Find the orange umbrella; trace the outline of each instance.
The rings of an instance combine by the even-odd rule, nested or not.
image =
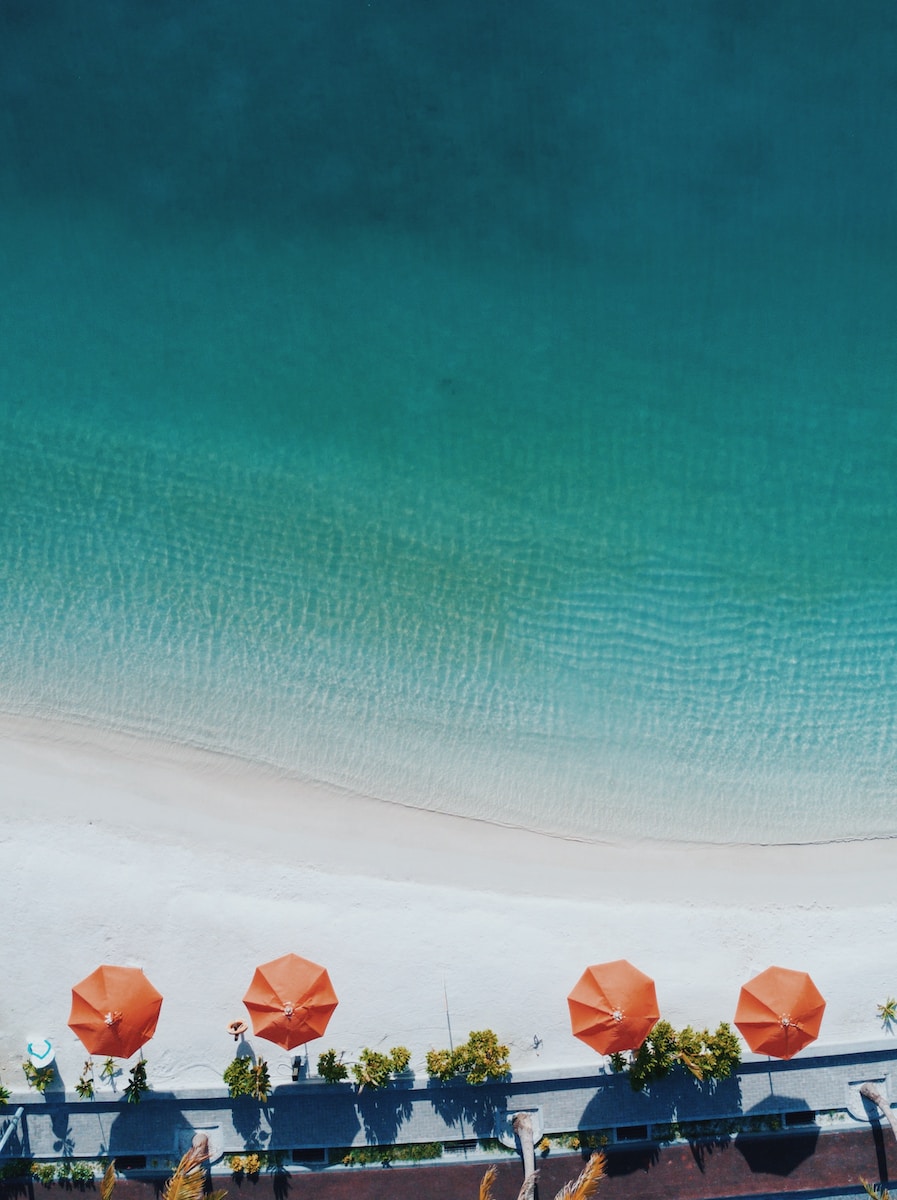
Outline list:
[[[288,954],[258,967],[243,1001],[250,1014],[254,1033],[288,1050],[323,1035],[338,1001],[325,968],[294,954]]]
[[[643,1043],[660,1016],[653,980],[625,959],[589,966],[567,998],[573,1034],[603,1055],[636,1048]]]
[[[818,1037],[825,1006],[824,999],[807,973],[774,966],[762,972],[742,987],[734,1020],[752,1051],[788,1059]]]
[[[152,1038],[156,1028],[163,998],[139,968],[102,965],[72,989],[72,1005],[68,1024],[91,1054],[128,1058]]]

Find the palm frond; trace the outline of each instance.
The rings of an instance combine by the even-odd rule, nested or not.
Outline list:
[[[872,1200],[890,1200],[889,1191],[882,1186],[870,1184],[865,1178],[861,1178],[860,1182],[866,1193]]]
[[[497,1172],[495,1166],[490,1166],[485,1173],[481,1182],[479,1192],[479,1200],[494,1200],[492,1188],[496,1177]]]
[[[680,1050],[679,1055],[679,1060],[694,1077],[699,1081],[703,1081],[704,1077],[704,1071],[702,1066],[697,1059]]]
[[[164,1187],[161,1200],[204,1200],[205,1175],[203,1165],[208,1156],[207,1148],[191,1147],[183,1156],[173,1174]]]
[[[115,1165],[114,1159],[108,1165],[101,1180],[99,1190],[101,1200],[110,1200],[116,1182]]]
[[[602,1151],[591,1156],[586,1165],[576,1180],[569,1182],[557,1195],[555,1200],[590,1200],[595,1194],[606,1169],[606,1157]]]
[[[524,1181],[518,1194],[517,1200],[534,1200],[535,1192],[535,1188],[538,1178],[538,1171],[535,1171],[525,1177]]]

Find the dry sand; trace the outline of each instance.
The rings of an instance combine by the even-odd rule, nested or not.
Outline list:
[[[732,1019],[741,982],[773,963],[809,971],[828,1002],[820,1041],[832,1045],[882,1039],[875,1006],[897,990],[891,945],[895,913],[887,882],[894,859],[893,840],[768,847],[583,842],[403,807],[332,790],[226,757],[71,725],[6,718],[0,722],[0,870],[4,885],[4,977],[0,1024],[0,1077],[7,1086],[22,1088],[21,1062],[30,1036],[52,1039],[62,1078],[72,1088],[86,1055],[67,1025],[71,985],[102,962],[141,966],[165,997],[157,1034],[146,1050],[150,1080],[156,1087],[216,1086],[235,1048],[225,1025],[245,1013],[241,1001],[256,964],[290,951],[327,965],[341,1002],[323,1040],[311,1044],[312,1058],[329,1046],[348,1052],[406,1044],[420,1073],[427,1049],[461,1039],[471,1030],[491,1027],[510,1045],[515,1069],[538,1069],[601,1063],[569,1030],[565,997],[587,964],[625,956],[656,979],[662,1014],[675,1024],[714,1025]],[[290,1078],[290,1054],[254,1038],[276,1081]]]

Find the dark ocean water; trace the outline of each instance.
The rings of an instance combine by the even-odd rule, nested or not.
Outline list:
[[[9,712],[59,716],[215,747],[396,800],[581,835],[789,841],[897,833],[897,11],[891,3],[477,3],[113,4],[5,0],[0,13],[0,706]]]

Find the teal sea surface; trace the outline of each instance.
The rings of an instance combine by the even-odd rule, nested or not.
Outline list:
[[[897,13],[890,2],[661,3],[337,0],[59,5],[11,0],[0,7],[0,702],[5,713],[63,718],[217,749],[390,800],[581,837],[790,842],[897,835]]]

